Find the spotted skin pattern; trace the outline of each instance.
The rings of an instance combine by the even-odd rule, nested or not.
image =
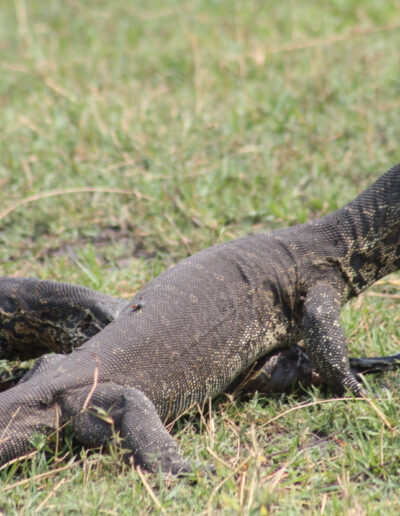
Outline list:
[[[192,471],[190,463],[182,457],[163,423],[178,417],[188,408],[222,392],[253,364],[272,351],[295,343],[302,338],[314,368],[333,391],[340,394],[347,389],[357,395],[363,391],[349,367],[344,333],[339,321],[340,307],[379,278],[400,267],[400,165],[396,165],[348,205],[333,213],[310,223],[266,234],[253,235],[204,250],[182,261],[150,282],[127,304],[121,307],[116,318],[69,355],[44,356],[22,383],[0,394],[0,465],[31,450],[30,440],[36,431],[51,432],[69,421],[82,445],[95,446],[109,441],[113,429],[118,432],[136,463],[149,470],[177,473]],[[55,289],[47,298],[56,302],[61,292]],[[8,331],[11,336],[16,327],[8,318]],[[110,419],[98,416],[106,410]],[[62,297],[69,298],[67,286]],[[68,301],[65,316],[69,318]],[[0,309],[2,304],[0,284]]]
[[[128,302],[121,299],[111,297],[84,287],[59,282],[43,281],[31,278],[16,278],[0,277],[0,359],[13,359],[17,358],[24,360],[35,358],[48,351],[59,353],[68,353],[97,333],[105,326],[115,319]]]

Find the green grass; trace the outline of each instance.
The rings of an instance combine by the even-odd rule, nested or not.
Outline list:
[[[207,246],[246,234],[295,224],[323,215],[348,201],[399,159],[400,70],[400,7],[397,1],[334,0],[327,2],[201,0],[160,2],[67,0],[50,2],[15,0],[0,5],[0,274],[30,276],[80,283],[114,295],[129,296],[172,263]],[[380,413],[368,404],[351,401],[300,405],[327,399],[317,391],[301,396],[235,402],[222,396],[200,417],[195,411],[176,423],[173,429],[185,455],[199,462],[216,462],[216,478],[199,478],[196,485],[180,480],[145,475],[145,480],[123,463],[117,447],[110,454],[88,453],[68,442],[55,460],[42,441],[40,453],[16,470],[0,471],[0,506],[5,514],[210,514],[399,514],[399,380],[394,374],[385,378],[392,395],[376,403]],[[387,354],[400,348],[399,317],[395,298],[398,275],[372,290],[382,296],[364,295],[344,310],[343,318],[352,354]],[[70,192],[79,188],[99,188],[103,192]],[[54,191],[61,195],[41,198],[44,193]]]

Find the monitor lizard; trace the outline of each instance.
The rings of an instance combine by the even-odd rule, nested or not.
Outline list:
[[[46,352],[67,354],[83,344],[116,318],[128,302],[124,299],[110,296],[83,286],[32,278],[10,277],[0,277],[0,358],[13,362],[0,377],[0,392],[17,384],[29,370],[26,364],[20,364],[20,360],[28,360],[42,356],[41,360],[36,361],[30,375],[47,360],[53,360],[52,355],[48,357],[42,355]],[[256,392],[261,394],[286,393],[306,388],[312,385],[324,385],[323,380],[313,368],[305,349],[300,345],[296,345],[274,349],[237,377],[228,388],[228,393],[252,395]],[[350,368],[354,375],[365,374],[379,374],[400,367],[400,352],[391,356],[355,358],[349,357]]]
[[[400,267],[400,165],[399,163],[343,208],[314,221],[265,234],[252,235],[211,247],[183,260],[150,282],[122,307],[115,319],[69,355],[44,355],[18,385],[0,394],[0,465],[31,450],[31,439],[35,432],[49,433],[69,420],[78,441],[87,446],[101,445],[109,440],[115,428],[136,464],[148,470],[176,473],[192,472],[191,462],[182,457],[174,440],[163,424],[177,417],[194,404],[199,404],[223,391],[254,363],[275,349],[294,344],[302,338],[313,367],[334,393],[341,394],[348,390],[356,396],[363,395],[363,387],[350,369],[344,332],[339,320],[340,308],[378,279]],[[106,411],[110,419],[101,416]]]

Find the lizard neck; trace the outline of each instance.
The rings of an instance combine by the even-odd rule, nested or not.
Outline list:
[[[400,163],[384,174],[374,183],[347,205],[327,217],[326,222],[336,224],[345,248],[344,257],[341,264],[352,291],[351,297],[358,294],[380,278],[400,268]]]

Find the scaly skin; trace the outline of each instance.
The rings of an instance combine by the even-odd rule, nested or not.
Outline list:
[[[126,305],[126,301],[103,294],[80,286],[30,278],[12,278],[2,277],[0,281],[0,358],[12,360],[34,358],[44,351],[69,353],[83,344],[113,320]],[[291,392],[296,388],[323,384],[323,380],[312,368],[311,362],[304,349],[296,344],[290,347],[276,349],[255,363],[247,370],[236,378],[228,388],[229,392],[252,394],[257,392],[264,394]],[[400,366],[400,353],[390,356],[367,358],[349,358],[351,373],[378,374],[390,370],[394,370]],[[44,370],[49,362],[54,365],[54,355],[47,355],[36,361],[29,373],[25,368],[17,367],[0,379],[0,392],[16,385],[23,377],[25,382],[40,370]]]
[[[111,297],[84,287],[52,281],[42,281],[31,278],[16,278],[0,277],[0,359],[18,359],[25,360],[35,358],[46,352],[69,353],[98,332],[115,319],[128,302],[121,299]]]
[[[302,338],[313,366],[327,385],[339,395],[347,389],[359,396],[363,388],[349,369],[344,333],[339,321],[340,307],[384,275],[398,269],[400,264],[400,166],[396,165],[347,206],[319,220],[268,234],[254,235],[210,248],[184,260],[155,279],[142,289],[111,323],[70,355],[44,359],[25,381],[0,395],[0,464],[21,455],[30,449],[30,440],[35,430],[53,431],[56,425],[70,420],[77,437],[84,445],[93,446],[104,443],[111,435],[111,426],[96,415],[95,406],[108,412],[127,449],[131,450],[136,463],[149,470],[161,470],[176,473],[190,471],[191,465],[181,457],[174,442],[162,423],[178,416],[194,403],[201,403],[226,389],[247,368],[274,349],[292,344]]]
[[[121,299],[112,297],[80,286],[30,278],[12,278],[2,277],[0,281],[0,339],[2,343],[0,347],[0,359],[5,358],[11,360],[36,358],[42,351],[69,353],[86,342],[92,336],[114,320],[127,303]],[[235,379],[232,385],[227,388],[229,392],[252,394],[257,392],[264,394],[291,392],[296,388],[323,384],[323,380],[312,368],[311,362],[302,346],[294,345],[289,347],[276,349],[263,357]],[[350,367],[353,374],[378,374],[390,370],[394,370],[400,366],[400,353],[390,356],[367,358],[349,358]],[[47,355],[36,361],[30,371],[20,367],[15,368],[0,380],[0,392],[16,385],[23,377],[25,382],[40,370],[44,370],[49,362],[54,365],[54,355]]]

